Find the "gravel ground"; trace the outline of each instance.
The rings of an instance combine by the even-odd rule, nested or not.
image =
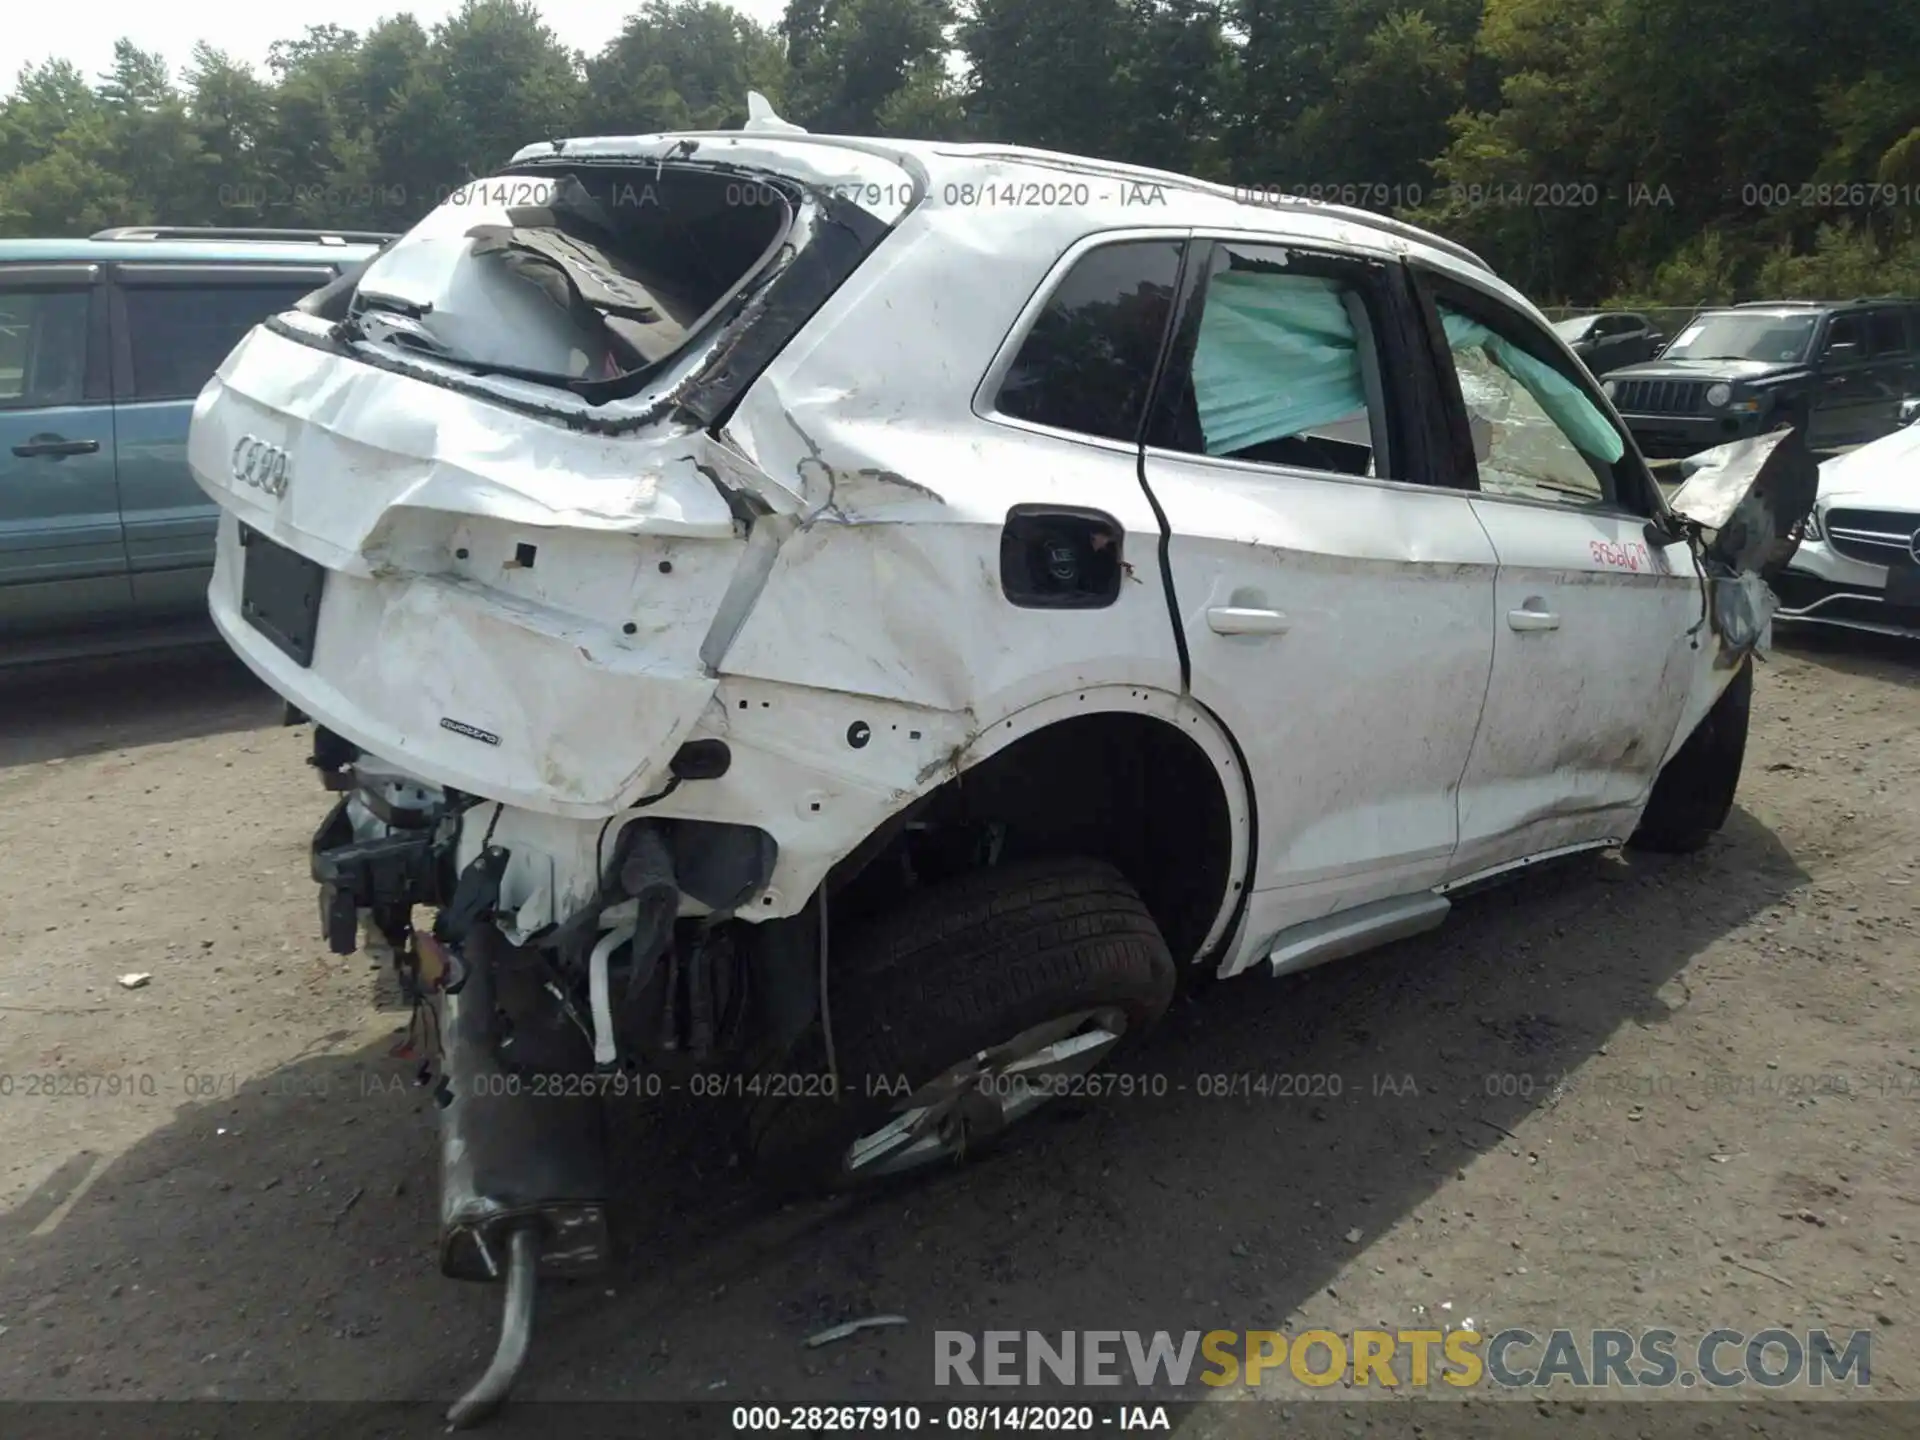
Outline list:
[[[621,1261],[606,1283],[547,1291],[521,1397],[883,1401],[930,1396],[933,1329],[1148,1329],[1505,1325],[1872,1329],[1874,1397],[1920,1393],[1913,1253],[1920,1248],[1920,1039],[1914,900],[1920,879],[1920,652],[1839,637],[1777,651],[1760,671],[1746,781],[1727,832],[1702,856],[1584,859],[1463,902],[1441,932],[1287,981],[1239,980],[1184,1001],[1129,1067],[1168,1093],[1058,1109],[1005,1154],[880,1197],[770,1209],[729,1172],[712,1113],[613,1116],[625,1173]],[[0,678],[0,1399],[446,1399],[471,1379],[491,1349],[497,1292],[436,1275],[433,1113],[391,1048],[405,1019],[391,986],[363,960],[330,957],[320,940],[304,851],[325,799],[303,759],[308,739],[222,650]],[[1227,1072],[1341,1076],[1339,1095],[1203,1097],[1200,1077]],[[800,1343],[818,1327],[882,1311],[912,1323],[816,1350]]]

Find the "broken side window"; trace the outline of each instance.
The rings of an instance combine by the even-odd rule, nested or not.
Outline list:
[[[1625,442],[1609,419],[1572,378],[1484,323],[1442,303],[1438,305],[1473,435],[1481,492],[1578,504],[1599,504],[1607,501],[1612,468],[1625,454]]]

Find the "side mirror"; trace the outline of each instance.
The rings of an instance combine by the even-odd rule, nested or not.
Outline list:
[[[1920,398],[1911,398],[1901,401],[1898,417],[1898,426],[1903,427],[1913,424],[1920,419]]]
[[[1853,341],[1838,341],[1829,343],[1823,352],[1823,358],[1828,360],[1845,361],[1857,358],[1861,352],[1860,343]]]
[[[1680,467],[1686,480],[1670,502],[1670,508],[1711,535],[1706,547],[1707,558],[1733,573],[1753,570],[1768,580],[1783,570],[1799,546],[1794,534],[1811,509],[1818,492],[1819,467],[1798,430],[1789,429],[1747,438],[1693,456]]]

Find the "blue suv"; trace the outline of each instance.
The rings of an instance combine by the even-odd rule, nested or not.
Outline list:
[[[372,233],[122,227],[81,239],[0,239],[0,664],[110,652],[208,632],[206,595],[213,564],[217,507],[196,484],[185,457],[191,411],[202,387],[246,331],[371,257],[392,236]]]

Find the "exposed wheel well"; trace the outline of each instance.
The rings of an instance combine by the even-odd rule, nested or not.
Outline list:
[[[1072,716],[1022,737],[916,802],[842,862],[828,881],[836,915],[844,920],[888,908],[902,889],[991,863],[1071,855],[1104,859],[1120,870],[1138,891],[1179,965],[1195,959],[1223,905],[1237,895],[1230,806],[1216,766],[1203,749],[1176,726],[1155,716],[1121,711]]]

